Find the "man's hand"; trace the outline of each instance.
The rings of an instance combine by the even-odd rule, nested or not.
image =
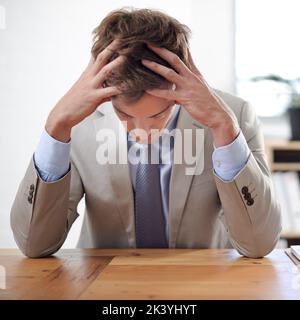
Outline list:
[[[187,49],[191,69],[189,69],[177,55],[170,51],[164,48],[160,48],[150,45],[147,46],[169,63],[176,71],[149,60],[143,59],[142,62],[148,68],[164,77],[168,81],[176,85],[176,90],[168,89],[170,90],[157,89],[147,90],[148,94],[174,101],[184,107],[194,119],[198,121],[212,130],[215,146],[218,147],[226,145],[232,142],[238,134],[239,130],[239,126],[234,114],[226,104],[212,90],[208,85],[200,72],[195,65],[191,56],[189,49]]]
[[[47,120],[45,128],[51,136],[60,141],[67,142],[70,138],[71,129],[94,111],[102,103],[111,99],[111,97],[120,93],[120,90],[116,87],[103,87],[104,82],[114,69],[124,61],[124,57],[120,56],[109,63],[108,62],[118,44],[118,40],[114,40],[111,44],[98,55],[96,59],[91,57],[89,64],[79,78],[71,88],[59,101],[50,113]]]

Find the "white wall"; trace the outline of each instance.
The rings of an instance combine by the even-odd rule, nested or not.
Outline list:
[[[15,247],[9,223],[10,210],[16,191],[37,143],[48,113],[57,101],[78,77],[88,61],[91,42],[91,31],[108,12],[123,6],[148,7],[161,9],[190,26],[193,32],[192,45],[192,53],[199,68],[211,85],[230,92],[234,92],[233,29],[233,0],[222,0],[148,1],[52,0],[0,0],[0,51],[0,145],[1,149],[0,166],[0,247]],[[81,219],[75,223],[64,246],[75,246],[80,228]]]

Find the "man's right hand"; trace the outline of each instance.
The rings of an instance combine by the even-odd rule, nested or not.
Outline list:
[[[88,65],[80,77],[71,88],[58,102],[49,114],[45,128],[48,133],[54,138],[59,141],[66,142],[70,140],[71,131],[72,127],[79,123],[93,112],[102,103],[110,100],[112,96],[122,93],[117,87],[103,87],[104,82],[114,69],[124,61],[124,57],[120,56],[108,63],[109,59],[117,48],[118,40],[114,40],[111,44],[98,55],[96,59],[92,56]]]

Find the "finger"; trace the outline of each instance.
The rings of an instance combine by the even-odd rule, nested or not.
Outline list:
[[[155,47],[155,46],[148,44],[148,47],[169,63],[179,74],[185,75],[189,75],[191,71],[188,68],[178,56],[174,53],[164,48]]]
[[[106,65],[111,57],[115,52],[118,48],[120,42],[118,39],[114,39],[103,51],[100,52],[94,62],[92,73],[96,74],[102,69],[104,65]]]
[[[104,81],[107,79],[114,69],[121,65],[125,60],[125,57],[123,56],[119,56],[114,60],[104,66],[98,73],[95,77],[93,81],[94,81],[94,85],[97,87],[102,86]]]
[[[176,91],[170,90],[156,89],[152,89],[150,90],[146,90],[147,93],[154,96],[168,100],[178,100],[178,93]]]
[[[182,86],[184,83],[184,79],[177,73],[173,70],[157,63],[156,62],[144,59],[142,59],[142,63],[148,68],[155,72],[155,73],[159,74],[172,83],[174,83],[179,86]]]
[[[97,94],[98,92],[99,98],[103,99],[108,100],[113,96],[117,95],[122,93],[122,92],[119,88],[112,86],[110,87],[109,87],[98,89]]]

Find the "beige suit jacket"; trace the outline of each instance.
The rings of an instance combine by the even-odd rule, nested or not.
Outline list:
[[[78,216],[77,205],[83,196],[85,199],[85,214],[78,247],[91,248],[136,248],[133,199],[129,168],[128,164],[99,164],[95,158],[99,144],[96,137],[100,129],[107,128],[114,130],[120,139],[119,149],[126,150],[126,133],[119,130],[120,122],[114,112],[112,107],[109,103],[100,107],[90,116],[73,128],[71,147],[71,170],[58,181],[49,183],[43,181],[39,176],[32,158],[17,192],[11,211],[11,225],[16,243],[24,254],[30,257],[40,257],[53,254],[62,246],[73,223]],[[197,149],[197,158],[203,167],[199,175],[186,175],[186,164],[173,164],[171,170],[168,222],[169,248],[218,248],[234,246],[242,255],[250,257],[261,257],[269,253],[275,246],[281,230],[280,208],[275,198],[271,180],[265,156],[262,132],[254,111],[244,100],[215,89],[217,95],[234,111],[251,152],[250,156],[245,166],[232,181],[223,181],[214,172],[212,162],[213,142],[210,130],[196,121],[181,107],[177,125],[178,130],[189,129],[194,133],[197,128],[203,129],[204,137]],[[243,187],[247,187],[253,201],[248,202],[242,191]],[[179,138],[175,136],[174,155],[179,149]]]

